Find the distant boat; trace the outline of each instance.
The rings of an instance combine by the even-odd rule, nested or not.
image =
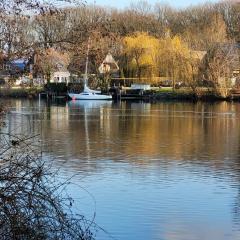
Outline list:
[[[88,68],[89,56],[88,58],[89,52],[89,40],[88,43],[87,56],[85,69],[84,84],[84,88],[83,92],[79,93],[80,94],[72,93],[68,93],[68,96],[73,100],[112,100],[112,96],[111,95],[107,95],[101,94],[101,91],[98,91],[90,89],[87,85],[88,79]]]

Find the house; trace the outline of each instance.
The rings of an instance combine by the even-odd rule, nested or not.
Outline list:
[[[114,59],[112,55],[109,52],[106,57],[102,63],[99,68],[99,72],[102,74],[111,73],[115,73],[119,71],[119,67],[117,63]]]
[[[22,77],[26,71],[27,70],[27,66],[28,60],[24,59],[9,60],[5,57],[4,56],[1,60],[0,67],[0,76],[1,84],[10,83],[12,84],[15,83],[16,79],[18,79]]]
[[[63,70],[65,71],[56,71],[52,73],[51,77],[50,82],[55,83],[67,83],[67,85],[70,81],[71,74],[70,73],[68,70]]]
[[[192,58],[196,60],[202,61],[205,56],[207,53],[207,51],[203,51],[191,50],[190,53]]]
[[[1,63],[0,66],[0,79],[5,80],[5,82],[6,82],[10,81],[8,80],[14,77],[15,78],[19,77],[23,75],[26,69],[27,62],[28,61],[24,59],[10,60],[6,59],[8,58],[3,58]]]
[[[49,48],[42,52],[36,52],[33,57],[33,70],[34,82],[38,83],[39,84],[44,84],[48,82],[53,83],[69,83],[71,74],[68,70],[69,61],[69,57],[67,53],[60,52],[55,49],[51,48]]]

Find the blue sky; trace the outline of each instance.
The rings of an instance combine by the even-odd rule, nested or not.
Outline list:
[[[181,0],[169,1],[171,0],[166,1],[152,0],[148,0],[149,3],[154,4],[157,2],[162,2],[166,3],[166,2],[173,6],[178,8],[181,7],[187,7],[187,6],[200,4],[206,2],[206,0]],[[131,2],[138,2],[138,0],[100,0],[95,0],[96,4],[99,5],[104,6],[108,6],[120,8],[124,8],[130,5]],[[218,2],[218,0],[210,0],[207,2]],[[95,1],[93,0],[87,0],[88,3],[92,3]]]

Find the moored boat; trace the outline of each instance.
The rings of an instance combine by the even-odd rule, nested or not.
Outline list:
[[[101,92],[90,91],[86,89],[89,89],[84,87],[84,91],[78,94],[76,93],[68,93],[69,97],[73,100],[112,100],[112,96],[110,95],[106,95],[99,93]]]
[[[68,96],[73,100],[112,100],[112,96],[111,95],[107,95],[101,94],[101,91],[98,91],[90,89],[87,85],[88,79],[88,65],[89,57],[88,59],[89,51],[89,42],[88,45],[87,56],[85,69],[84,84],[84,88],[83,92],[79,93],[68,93]]]

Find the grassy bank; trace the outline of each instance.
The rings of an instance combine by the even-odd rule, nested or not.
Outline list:
[[[43,91],[43,88],[39,87],[14,87],[10,88],[2,87],[0,89],[0,97],[5,97],[22,98],[34,98],[38,97],[38,94]]]
[[[212,89],[206,88],[199,88],[195,91],[194,91],[190,88],[185,88],[177,89],[173,90],[172,88],[162,88],[160,89],[152,95],[153,99],[158,100],[188,100],[192,101],[199,100],[213,101],[218,100],[229,100],[230,98],[231,97],[225,98],[224,98],[216,94]]]
[[[191,91],[175,90],[176,91],[170,90],[169,90],[163,89],[165,90],[160,90],[154,94],[153,93],[153,98],[156,100],[194,100],[196,99],[196,95]]]
[[[204,100],[208,101],[223,100],[240,100],[240,93],[236,95],[231,95],[225,98],[222,97],[214,92],[214,89],[206,88],[197,88],[195,92],[189,87],[177,89],[174,90],[170,87],[163,87],[156,90],[157,89],[151,90],[146,90],[141,94],[135,90],[128,89],[127,92],[129,99],[134,96],[139,97],[145,99],[160,100],[158,101],[167,100],[184,100],[189,101]],[[54,93],[57,95],[64,95],[67,93],[67,89],[66,85],[62,84],[51,84],[44,87],[11,87],[13,88],[1,87],[0,90],[0,97],[21,98],[37,98],[41,92],[47,91],[50,93]]]

